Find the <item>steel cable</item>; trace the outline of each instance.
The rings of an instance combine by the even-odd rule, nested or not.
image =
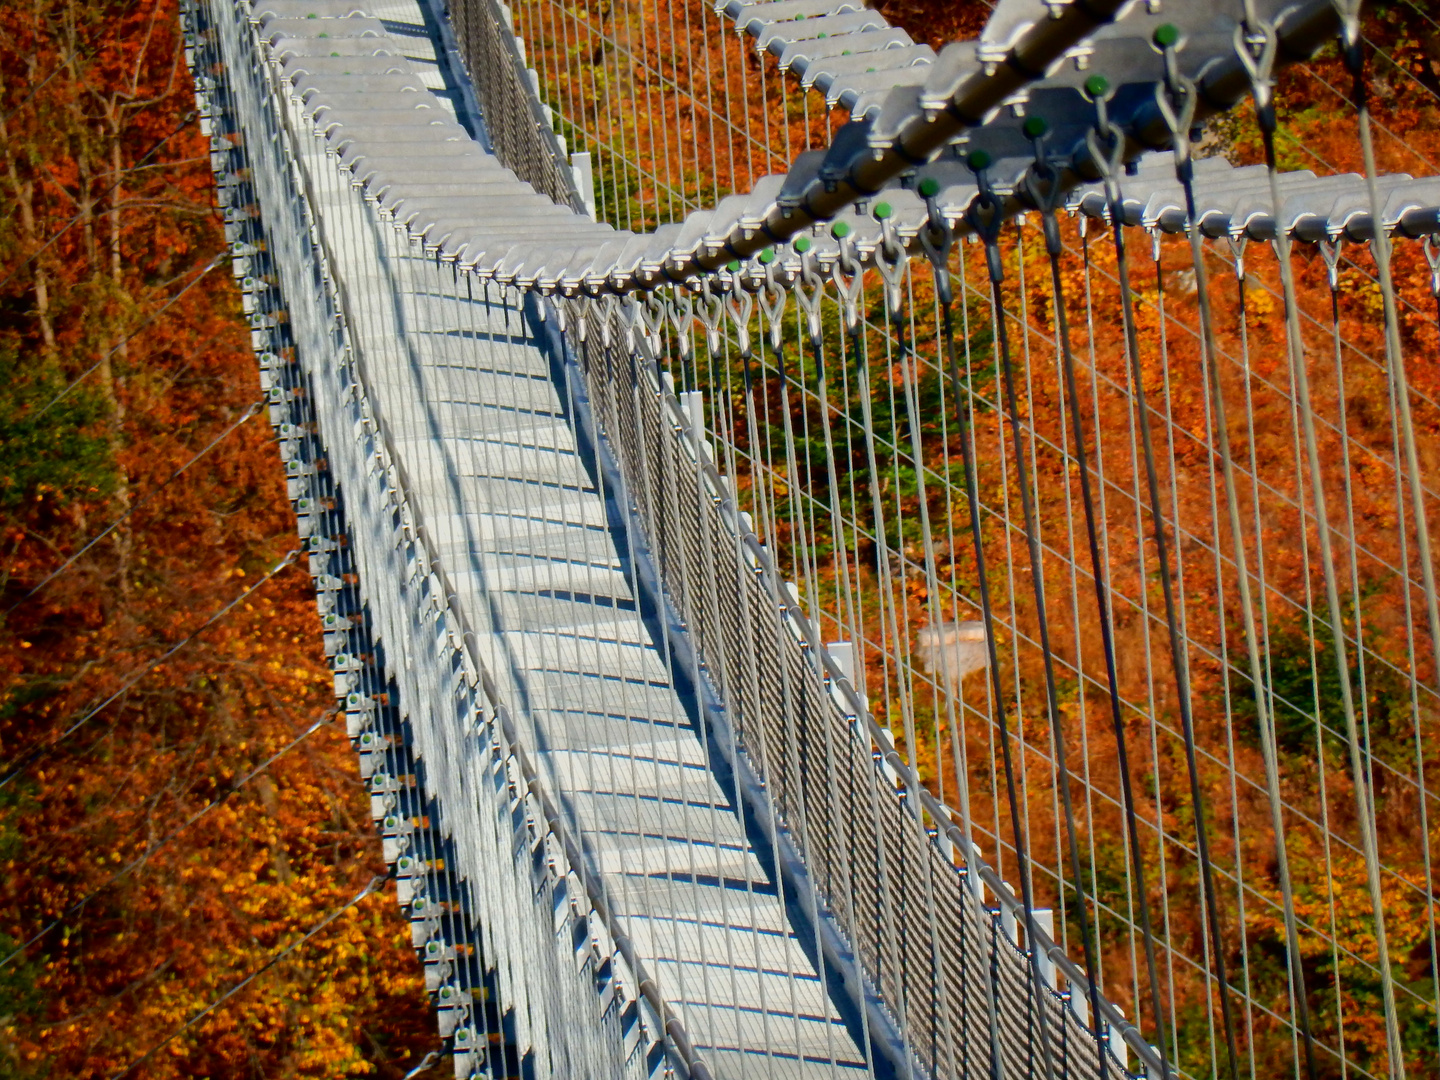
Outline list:
[[[293,563],[299,554],[299,550],[292,550],[251,585],[225,604],[203,623],[146,665],[125,678],[117,690],[70,725],[52,740],[33,749],[10,763],[4,776],[0,780],[0,790],[4,789],[32,764],[52,751],[71,735],[87,724],[128,691],[133,686],[196,638],[227,615],[257,590]]]
[[[7,617],[25,602],[45,588],[50,582],[63,573],[87,552],[112,532],[152,498],[227,438],[265,406],[265,399],[261,399],[251,405],[249,409],[204,447],[133,503],[118,517],[88,540],[83,546],[11,605],[4,613]]]
[[[139,1057],[111,1076],[110,1080],[121,1080],[149,1060],[159,1051],[242,990],[275,965],[312,939],[342,914],[382,887],[388,879],[384,876],[374,876],[368,884],[342,905],[335,908],[308,929],[302,936],[269,957],[265,963],[251,972],[198,1012],[194,1013],[181,1025]]]
[[[338,713],[331,711],[325,713],[297,736],[248,772],[222,789],[220,793],[176,827],[156,841],[147,845],[143,852],[63,911],[52,921],[18,946],[0,961],[1,970],[56,928],[69,917],[82,909],[93,899],[121,879],[150,861],[159,851],[240,790],[251,780],[265,771],[278,760],[307,739],[310,735],[335,719]]]

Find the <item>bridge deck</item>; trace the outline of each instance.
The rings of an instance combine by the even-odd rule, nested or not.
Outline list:
[[[708,749],[640,612],[630,568],[606,511],[607,491],[577,446],[560,371],[511,295],[455,296],[454,277],[406,240],[341,180],[321,138],[306,138],[300,146],[331,269],[347,300],[349,329],[367,385],[406,476],[408,495],[457,595],[451,597],[476,635],[475,647],[521,724],[522,736],[589,849],[592,865],[645,963],[717,1075],[809,1076],[865,1069],[865,1060],[798,941],[775,881],[760,864],[732,797],[714,779]],[[374,8],[390,37],[365,41],[403,56],[446,114],[464,115],[463,94],[447,80],[440,43],[417,3],[398,0]],[[486,154],[484,161],[413,160],[413,170],[448,188],[444,203],[458,213],[490,216],[514,213],[511,199],[496,201],[497,192],[528,191]],[[271,41],[276,55],[325,54],[316,41],[344,38],[322,4],[287,0],[255,11],[281,17]],[[394,108],[391,94],[362,94],[350,75],[306,74],[307,83],[336,103],[326,119],[363,120],[364,110]],[[290,120],[296,131],[311,130],[312,107],[292,101]],[[392,660],[404,658],[406,643],[382,642]]]

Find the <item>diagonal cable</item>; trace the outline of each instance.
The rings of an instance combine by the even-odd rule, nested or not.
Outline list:
[[[38,593],[120,525],[158,493],[211,451],[264,407],[265,401],[261,399],[251,405],[248,410],[208,444],[132,505],[122,514],[93,537],[79,550],[32,588],[6,610],[5,615],[11,614],[23,603]]]
[[[381,887],[388,880],[385,876],[377,875],[348,901],[332,910],[301,937],[270,957],[264,964],[252,972],[203,1009],[196,1013],[148,1051],[112,1076],[110,1080],[120,1080],[142,1065],[167,1045],[275,965],[318,934],[345,911],[354,906]]]
[[[41,417],[67,396],[82,382],[97,370],[121,348],[156,320],[215,268],[229,257],[228,252],[222,252],[205,265],[195,277],[143,320],[140,324],[123,337],[98,360],[73,380],[34,415]]]
[[[61,229],[13,270],[0,284],[1,291],[39,256],[46,251],[86,216],[81,212],[72,217]],[[186,129],[198,113],[191,111],[183,116],[179,125],[160,139],[131,167],[132,172],[146,161],[171,139]],[[117,179],[114,183],[100,193],[96,198],[103,198],[120,185],[122,179]]]
[[[201,625],[158,657],[126,679],[117,690],[75,722],[54,739],[32,750],[13,763],[0,783],[1,791],[20,775],[28,766],[47,754],[77,730],[85,725],[148,674],[221,619],[271,579],[293,563],[299,554],[297,549],[289,552],[257,581],[224,605]]]
[[[193,814],[184,822],[144,850],[139,856],[113,873],[110,877],[66,909],[51,922],[0,960],[1,970],[39,941],[69,917],[80,910],[98,895],[122,878],[144,865],[160,850],[241,789],[249,782],[323,726],[337,717],[337,711],[326,711],[300,734],[250,771],[226,787],[208,803]]]

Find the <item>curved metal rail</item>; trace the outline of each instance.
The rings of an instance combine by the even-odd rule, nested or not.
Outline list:
[[[270,85],[323,143],[323,152],[384,224],[438,265],[481,282],[574,301],[573,315],[599,297],[618,296],[594,321],[602,334],[621,333],[643,352],[647,337],[641,302],[659,286],[679,285],[721,296],[791,287],[818,269],[859,268],[924,250],[925,233],[938,223],[961,232],[982,187],[1007,199],[1009,213],[1025,210],[1036,152],[1020,113],[1042,111],[1048,124],[1046,151],[1072,210],[1104,220],[1109,202],[1093,186],[1093,106],[1080,88],[1089,71],[1116,71],[1127,107],[1110,113],[1126,137],[1123,158],[1169,142],[1150,90],[1164,73],[1148,42],[1162,20],[1189,34],[1181,57],[1202,98],[1197,118],[1233,105],[1248,88],[1212,7],[1187,27],[1185,10],[1156,12],[1118,3],[1001,4],[979,43],[955,43],[935,56],[850,0],[797,0],[725,6],[725,13],[804,84],[858,115],[826,151],[802,155],[787,175],[767,178],[752,191],[645,236],[615,231],[538,192],[499,161],[435,94],[434,80],[417,71],[374,8],[332,0],[255,3],[247,14],[276,76]],[[679,1065],[698,1078],[711,1072],[632,941],[602,882],[584,868],[596,858],[532,760],[506,706],[514,690],[497,688],[484,662],[471,655],[466,676],[492,710],[497,760],[510,762],[559,853],[560,881],[576,874],[590,914],[613,944]],[[1267,173],[1202,162],[1196,179],[1205,234],[1271,240],[1281,231],[1301,241],[1368,239],[1377,231],[1355,177],[1284,176],[1282,221],[1272,216]],[[852,723],[857,725],[930,826],[945,837],[1006,912],[1026,922],[1030,951],[1045,954],[1078,999],[1088,987],[1082,971],[1031,920],[943,805],[918,783],[799,604],[786,604],[782,617]],[[1187,215],[1169,154],[1140,158],[1125,185],[1125,223],[1183,233]],[[1413,237],[1440,231],[1440,181],[1382,177],[1383,229]],[[1287,59],[1307,57],[1338,25],[1328,2],[1259,5],[1276,27]],[[697,475],[721,507],[729,532],[773,591],[785,588],[771,554],[740,517],[720,472],[696,456]],[[432,535],[417,523],[413,531],[437,582],[429,601],[456,619],[460,653],[472,652],[476,638]],[[678,397],[661,385],[654,393],[680,444],[703,445],[704,429]],[[1131,1023],[1101,997],[1102,1018],[1151,1071],[1165,1067]],[[871,1030],[872,1048],[901,1073],[915,1063],[913,1048],[894,1049],[892,1037]],[[889,1019],[876,986],[845,990],[879,1028]],[[385,454],[400,493],[416,491],[393,444]],[[844,963],[843,942],[817,946],[832,966]],[[803,234],[808,242],[777,253],[773,246]]]

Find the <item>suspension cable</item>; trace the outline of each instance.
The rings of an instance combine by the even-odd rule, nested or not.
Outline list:
[[[229,258],[229,252],[222,251],[203,267],[195,277],[152,312],[136,327],[125,335],[98,360],[74,379],[34,415],[38,419],[65,398],[81,383],[97,370],[119,350],[150,325],[205,277],[212,270]]]
[[[1149,407],[1146,398],[1124,232],[1123,202],[1117,175],[1124,149],[1124,136],[1108,117],[1108,101],[1113,89],[1102,76],[1088,78],[1085,88],[1096,109],[1096,124],[1087,136],[1094,161],[1102,173],[1116,257],[1125,345],[1131,367],[1133,390],[1140,431],[1147,487],[1162,588],[1171,658],[1182,722],[1182,735],[1192,778],[1191,791],[1196,813],[1197,847],[1206,884],[1204,890],[1212,937],[1218,947],[1219,938],[1214,911],[1214,888],[1196,766],[1187,663],[1179,627],[1164,524]],[[1164,1020],[1160,1002],[1158,972],[1149,936],[1145,937],[1147,962],[1157,1034],[1163,1041]],[[1238,1066],[1238,1055],[1233,1038],[1233,1024],[1227,1024],[1232,1074]],[[1222,978],[1222,1002],[1229,1017],[1228,996]],[[1138,854],[1138,839],[1132,835],[1133,850]],[[1144,883],[1141,877],[1142,912]],[[1108,153],[1101,145],[1101,139],[1108,145]]]
[[[217,807],[221,805],[280,758],[302,743],[313,733],[336,718],[340,713],[332,710],[324,713],[299,735],[243,776],[229,784],[216,796],[177,827],[149,846],[139,855],[62,912],[51,922],[0,960],[1,970],[39,941],[69,917],[119,880],[148,862],[155,854]]]
[[[71,53],[55,66],[49,74],[37,84],[31,88],[30,92],[0,120],[0,128],[5,125],[28,105],[43,88],[62,71],[79,55],[81,48],[77,47]]]
[[[1092,489],[1080,397],[1061,271],[1062,243],[1055,211],[1061,193],[1058,174],[1045,155],[1045,140],[1049,127],[1041,117],[1028,118],[1023,130],[1035,145],[1036,163],[1030,194],[1041,210],[1042,226],[1049,265],[1055,322],[1079,476],[1103,655],[1106,667],[1112,723],[1116,739],[1118,767],[1133,871],[1139,884],[1141,927],[1148,961],[1153,971],[1155,946],[1144,873],[1119,687],[1118,671],[1109,604],[1107,572],[1101,556],[1094,496]],[[1077,842],[1072,836],[1070,857],[1082,907],[1082,933],[1096,1037],[1100,1039],[1097,941],[1092,941],[1085,924]],[[1170,1064],[1156,996],[1156,1027],[1162,1080],[1169,1080]],[[1067,814],[1071,814],[1068,782],[1064,790]],[[1103,1077],[1107,1066],[1102,1046],[1100,1056]],[[1152,993],[1156,992],[1152,973]]]
[[[55,234],[11,272],[0,284],[1,291],[32,262],[52,246],[75,225],[85,218],[85,211],[75,215]],[[138,168],[171,139],[188,128],[198,114],[193,110],[183,115],[179,125],[152,145],[149,150],[130,167],[130,172]],[[117,179],[113,184],[99,193],[97,199],[105,197],[124,181]]]

